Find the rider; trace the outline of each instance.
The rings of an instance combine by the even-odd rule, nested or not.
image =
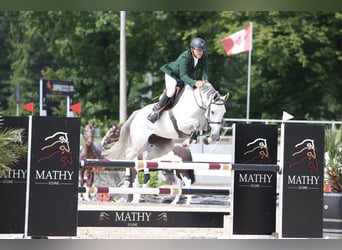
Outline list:
[[[176,60],[164,65],[159,69],[165,73],[165,84],[166,90],[163,94],[158,103],[153,107],[152,112],[148,115],[147,119],[153,123],[159,119],[160,114],[163,110],[172,96],[174,95],[177,83],[181,81],[185,83],[189,84],[195,87],[200,88],[204,83],[208,81],[208,59],[205,53],[206,47],[206,43],[204,39],[200,37],[196,37],[191,41],[189,49],[181,53]],[[201,70],[202,76],[202,80],[196,80],[195,76],[196,70]]]

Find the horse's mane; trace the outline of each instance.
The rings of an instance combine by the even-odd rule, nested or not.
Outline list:
[[[211,99],[213,95],[217,95],[218,93],[216,89],[215,91],[215,89],[211,83],[206,83],[200,88],[198,88],[198,90],[200,93],[201,97],[206,99],[207,100],[211,100]]]
[[[203,96],[203,94],[206,95],[207,98],[210,98],[212,95],[217,93],[217,92],[211,83],[206,83],[199,89],[201,92]]]

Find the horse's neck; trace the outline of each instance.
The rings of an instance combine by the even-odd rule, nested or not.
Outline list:
[[[101,154],[104,150],[104,149],[101,145],[97,143],[93,143],[91,149],[93,157],[97,159],[102,158],[103,158]]]
[[[203,113],[203,110],[200,110],[200,109],[196,102],[197,101],[195,98],[194,92],[199,90],[193,90],[190,86],[186,85],[185,84],[185,89],[183,93],[178,102],[174,108],[174,113],[180,112],[182,114],[191,116],[193,115],[197,115],[197,113]]]
[[[203,118],[203,116],[206,111],[211,100],[210,99],[215,91],[212,86],[211,84],[207,83],[206,86],[205,86],[200,89],[194,89],[187,85],[186,84],[184,92],[176,106],[175,105],[174,112],[175,114],[179,113],[180,114],[192,117],[199,117]]]
[[[94,155],[92,149],[92,145],[94,144],[90,145],[85,144],[85,145],[80,155],[80,158],[83,159],[94,159]]]

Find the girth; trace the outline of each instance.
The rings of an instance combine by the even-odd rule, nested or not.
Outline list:
[[[169,115],[169,116],[174,127],[177,133],[179,138],[184,138],[189,136],[191,134],[187,134],[180,130],[179,129],[178,124],[177,126],[177,121],[172,111],[172,109],[168,111]]]

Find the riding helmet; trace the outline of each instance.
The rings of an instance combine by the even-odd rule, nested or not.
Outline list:
[[[206,44],[205,40],[199,37],[197,37],[193,39],[190,44],[190,47],[195,48],[195,49],[205,51],[206,49]]]

